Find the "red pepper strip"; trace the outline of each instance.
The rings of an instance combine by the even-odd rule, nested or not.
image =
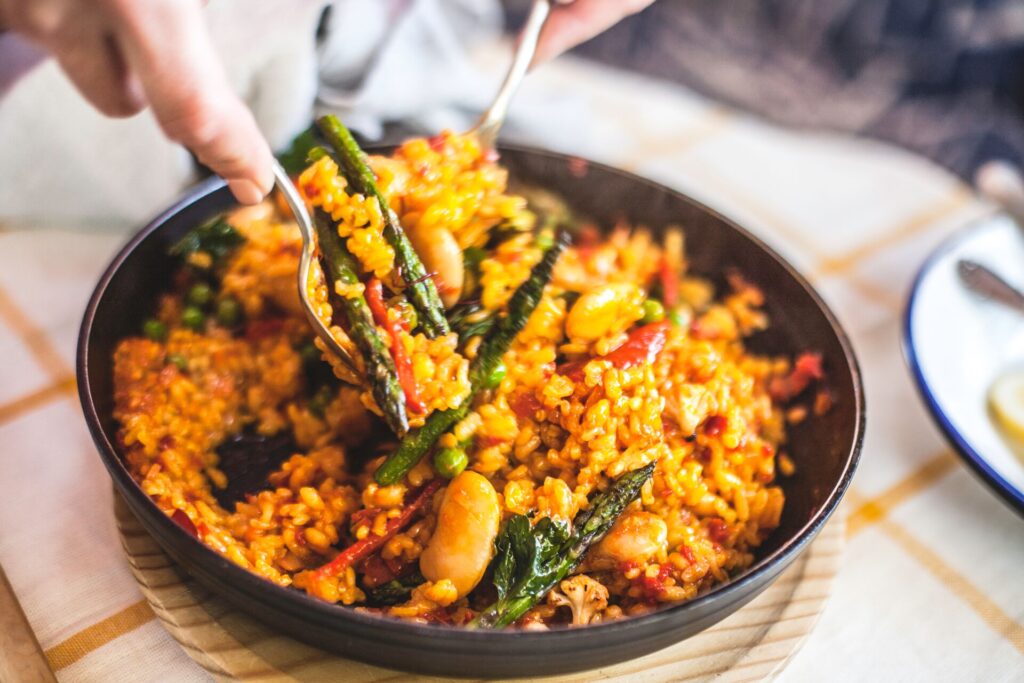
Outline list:
[[[407,407],[412,411],[418,413],[426,413],[426,408],[420,400],[410,357],[407,355],[400,336],[401,324],[389,317],[383,298],[382,282],[376,278],[371,278],[366,284],[366,294],[369,307],[376,323],[387,330],[392,338],[391,353],[394,361],[399,382],[405,395]]]
[[[244,335],[247,340],[254,341],[261,340],[279,334],[285,327],[285,318],[266,318],[262,319],[249,321],[245,326]]]
[[[537,399],[533,393],[528,393],[524,391],[512,395],[508,401],[510,407],[517,416],[522,419],[532,419],[537,411],[543,407],[542,403]]]
[[[320,580],[337,575],[348,567],[362,561],[378,550],[386,542],[411,522],[416,513],[426,506],[435,492],[439,489],[443,481],[438,478],[432,480],[419,489],[410,503],[403,508],[399,516],[388,520],[384,535],[371,534],[347,547],[332,560],[315,570],[313,576],[314,580]]]
[[[188,533],[194,537],[198,538],[199,534],[195,525],[184,511],[180,509],[175,509],[171,516],[172,520],[184,529]]]
[[[367,558],[358,569],[363,573],[363,585],[369,588],[374,588],[412,573],[418,565],[418,559],[411,562],[405,562],[399,558],[384,560],[378,552]]]
[[[362,565],[363,581],[364,585],[370,588],[375,588],[392,580],[397,576],[385,562],[378,553],[368,557]]]
[[[708,535],[715,543],[722,544],[727,540],[730,534],[729,528],[727,524],[723,519],[715,517],[708,520]]]
[[[774,377],[769,384],[769,395],[778,402],[785,402],[791,400],[801,393],[814,381],[821,380],[824,376],[822,365],[822,358],[820,354],[815,352],[806,352],[798,356],[790,373],[784,376]]]
[[[422,615],[422,618],[429,623],[435,623],[439,624],[452,625],[452,617],[448,613],[446,609],[442,607],[439,607]]]
[[[627,341],[610,353],[600,358],[611,363],[616,369],[627,369],[643,362],[653,362],[664,346],[670,323],[665,320],[638,327],[629,334]],[[584,359],[563,364],[557,369],[558,373],[575,381],[583,380],[585,366],[591,359]]]
[[[726,418],[720,415],[712,415],[707,418],[704,423],[704,433],[709,436],[717,436],[727,429],[728,426],[728,422]]]
[[[668,308],[673,308],[679,303],[679,278],[678,274],[669,263],[667,258],[662,257],[659,268],[659,276],[662,287],[663,304]]]
[[[446,137],[442,134],[438,134],[429,138],[428,143],[432,150],[439,153],[443,151],[445,146],[446,141]]]
[[[358,510],[352,514],[349,520],[349,527],[353,530],[364,524],[368,527],[376,517],[382,510],[376,507],[371,507]]]

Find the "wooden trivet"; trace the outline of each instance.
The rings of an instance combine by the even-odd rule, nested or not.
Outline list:
[[[211,593],[178,568],[141,526],[118,495],[114,510],[122,541],[137,582],[156,615],[189,656],[217,680],[253,682],[302,681],[342,681],[358,683],[431,680],[351,661],[312,647],[278,633],[233,607],[228,601]],[[771,680],[782,670],[810,633],[832,590],[844,547],[845,520],[840,509],[811,545],[780,578],[751,603],[717,625],[682,642],[642,658],[593,671],[545,679],[551,683],[594,681],[702,681],[731,682]]]

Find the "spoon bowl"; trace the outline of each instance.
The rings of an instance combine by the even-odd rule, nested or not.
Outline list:
[[[297,275],[297,284],[301,303],[307,318],[315,333],[333,354],[342,360],[353,372],[358,374],[357,365],[348,353],[339,343],[316,313],[309,296],[309,284],[313,276],[312,265],[316,257],[316,241],[312,219],[303,200],[283,167],[275,159],[273,166],[275,184],[282,194],[294,217],[302,238],[302,248]]]

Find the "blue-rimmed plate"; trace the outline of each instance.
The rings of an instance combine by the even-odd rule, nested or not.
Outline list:
[[[993,382],[1006,371],[1024,368],[1024,315],[967,290],[957,274],[957,263],[962,259],[974,260],[990,268],[1019,289],[1024,289],[1024,232],[1006,215],[995,215],[978,221],[945,241],[926,261],[913,284],[904,319],[904,353],[919,391],[934,419],[966,462],[1002,498],[1024,516],[1024,459],[1019,454],[1021,445],[1004,435],[989,413],[987,394]]]

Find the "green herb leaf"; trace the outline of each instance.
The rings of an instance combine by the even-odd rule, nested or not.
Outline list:
[[[311,150],[318,144],[315,126],[311,124],[308,128],[295,137],[292,141],[288,149],[276,155],[279,161],[288,174],[294,176],[302,172],[307,167],[307,159]]]
[[[393,580],[371,589],[364,589],[369,603],[380,605],[394,605],[408,600],[414,588],[427,581],[418,571],[411,575]]]
[[[193,253],[201,251],[209,253],[215,261],[219,261],[228,255],[236,248],[245,242],[245,238],[230,224],[218,217],[191,230],[180,240],[170,248],[169,253],[174,256],[186,257]]]
[[[653,474],[655,462],[618,477],[606,491],[595,496],[590,500],[587,508],[577,514],[571,531],[563,521],[550,518],[541,519],[531,529],[529,519],[522,515],[513,515],[503,526],[495,542],[495,558],[492,565],[493,580],[499,596],[498,600],[483,611],[469,624],[469,628],[497,628],[511,624],[536,604],[560,581],[578,567],[588,549],[601,540],[625,508],[640,495],[641,487]]]

